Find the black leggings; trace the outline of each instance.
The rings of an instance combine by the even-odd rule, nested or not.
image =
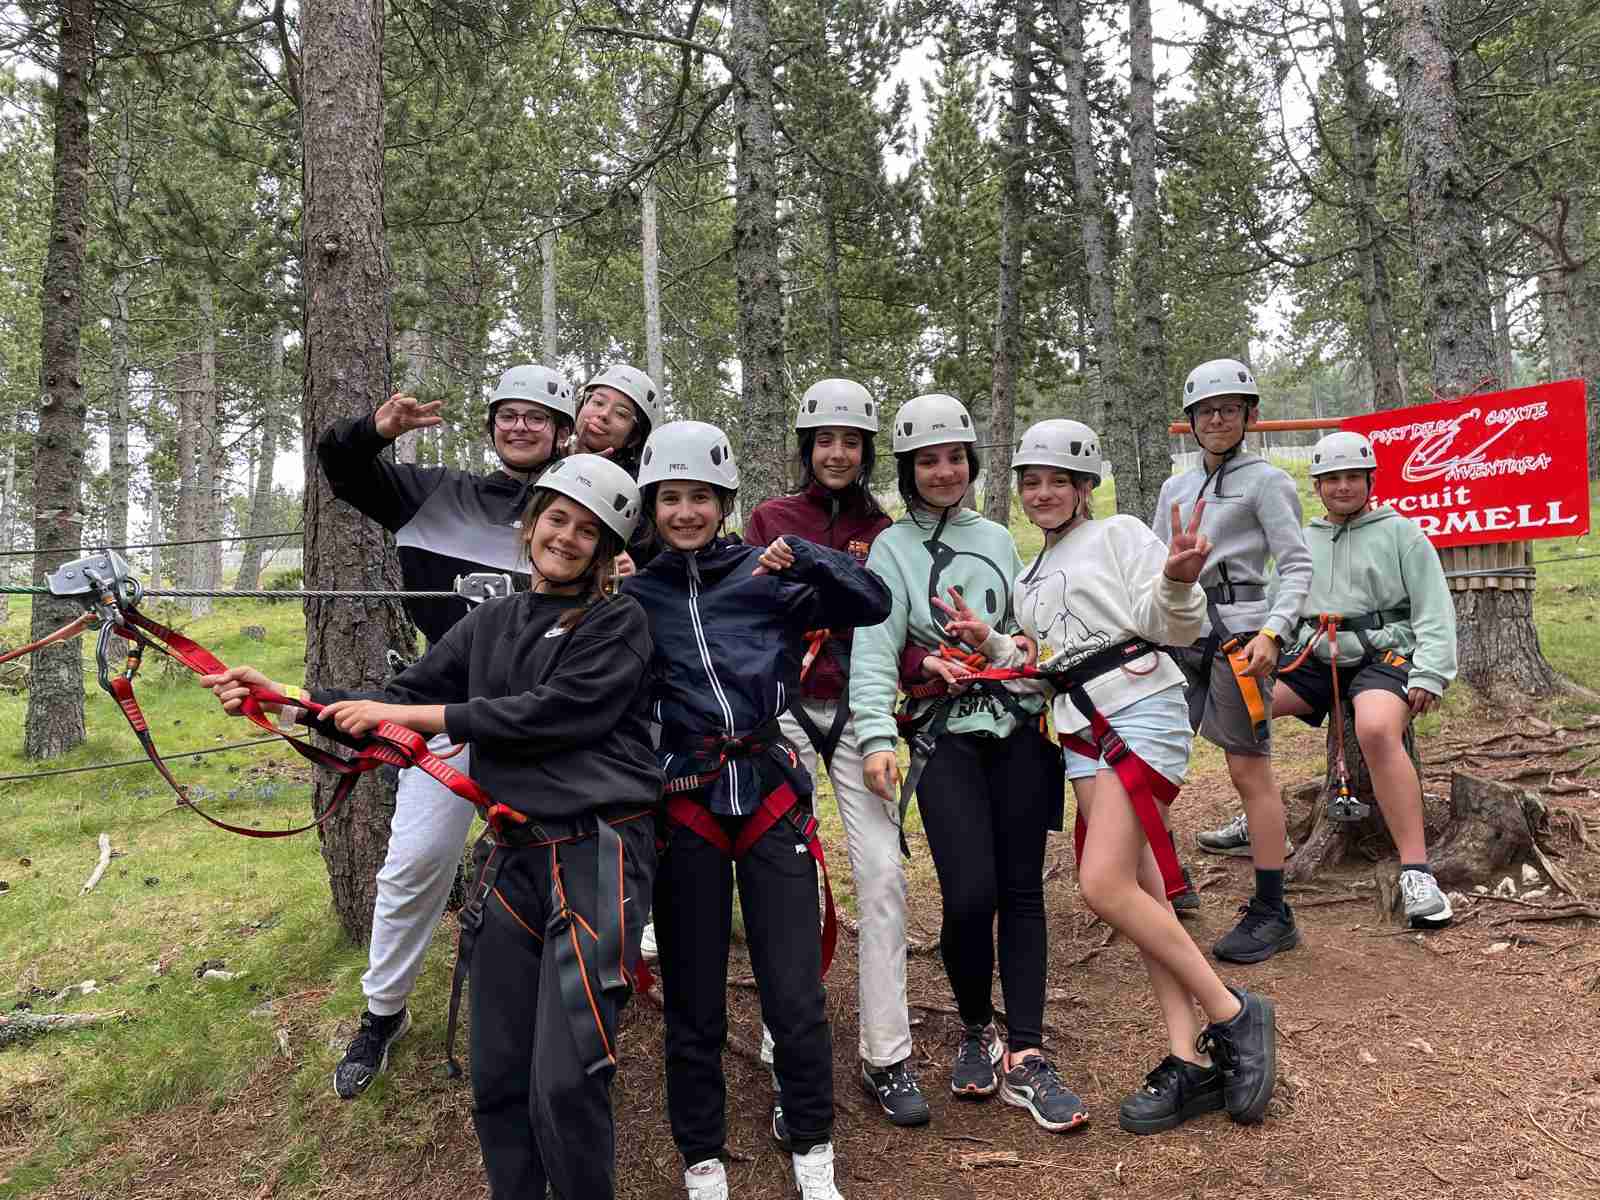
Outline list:
[[[1008,1047],[1012,1051],[1041,1048],[1047,952],[1042,880],[1047,829],[1059,808],[1063,786],[1059,750],[1030,724],[1003,738],[947,733],[940,737],[919,783],[917,799],[941,887],[943,911],[941,951],[958,1009],[965,1024],[986,1024],[994,1015],[991,1000],[995,955],[994,924],[998,913],[999,972],[1008,1016]]]

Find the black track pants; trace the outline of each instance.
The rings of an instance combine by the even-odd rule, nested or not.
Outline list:
[[[1008,1018],[1008,1048],[1015,1050],[1041,1047],[1047,951],[1042,879],[1047,827],[1061,801],[1062,781],[1059,749],[1030,726],[1003,738],[947,733],[940,738],[919,783],[917,801],[940,884],[943,910],[941,951],[958,1009],[965,1024],[987,1023],[991,1018],[997,915],[999,972]]]
[[[663,988],[668,1106],[673,1135],[687,1166],[722,1154],[726,1137],[726,1088],[720,1060],[727,1032],[726,990],[733,889],[736,874],[747,940],[764,1018],[774,1038],[774,1063],[786,1120],[796,1153],[831,1140],[833,1120],[832,1044],[820,975],[820,940],[816,866],[798,833],[787,820],[779,820],[737,865],[693,831],[671,824],[656,883],[654,917]],[[732,840],[750,818],[718,818]]]
[[[610,1092],[614,1067],[586,1075],[569,1017],[562,1005],[554,952],[545,951],[546,926],[552,910],[551,873],[557,852],[570,908],[593,926],[596,907],[596,838],[508,852],[472,951],[470,969],[471,1061],[475,1121],[493,1200],[544,1200],[547,1181],[557,1200],[607,1200],[614,1195],[614,1134]],[[654,821],[648,817],[617,826],[624,850],[625,961],[635,963],[655,866]],[[615,1045],[616,1020],[627,997],[626,988],[593,995],[609,1043]],[[586,955],[593,943],[582,932]]]

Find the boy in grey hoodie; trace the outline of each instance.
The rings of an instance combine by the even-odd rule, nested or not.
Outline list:
[[[1302,514],[1295,486],[1287,474],[1244,449],[1245,428],[1259,402],[1259,389],[1248,366],[1234,359],[1215,359],[1195,367],[1186,380],[1182,405],[1203,455],[1200,465],[1164,483],[1150,526],[1164,542],[1171,530],[1170,510],[1176,503],[1186,523],[1200,497],[1205,500],[1201,529],[1214,548],[1200,579],[1207,601],[1207,628],[1192,646],[1170,648],[1189,678],[1190,725],[1224,751],[1230,777],[1242,800],[1250,850],[1255,866],[1255,894],[1243,908],[1241,922],[1212,948],[1217,958],[1240,963],[1260,962],[1299,943],[1299,935],[1283,893],[1283,866],[1287,846],[1285,813],[1270,762],[1271,678],[1281,650],[1291,637],[1311,583],[1312,563],[1302,531]],[[1269,600],[1268,561],[1274,562],[1279,584]],[[1201,848],[1218,849],[1206,840],[1216,835],[1202,834]],[[1235,848],[1244,842],[1242,829],[1231,841]]]

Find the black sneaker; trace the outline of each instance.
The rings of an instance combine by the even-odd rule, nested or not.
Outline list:
[[[1241,1001],[1242,1010],[1229,1022],[1208,1024],[1198,1037],[1196,1045],[1200,1052],[1209,1054],[1222,1076],[1227,1109],[1234,1122],[1252,1124],[1262,1120],[1275,1086],[1275,1012],[1271,1000],[1230,986],[1229,990]]]
[[[360,1019],[360,1028],[334,1072],[333,1081],[335,1093],[342,1099],[351,1100],[360,1095],[386,1067],[390,1048],[412,1025],[408,1008],[390,1016],[377,1016],[365,1010]]]
[[[1136,1134],[1152,1134],[1172,1129],[1194,1116],[1220,1110],[1226,1105],[1222,1073],[1214,1066],[1203,1066],[1169,1055],[1148,1074],[1142,1087],[1122,1101],[1119,1113],[1119,1125],[1125,1131]]]
[[[792,1144],[784,1118],[781,1100],[775,1099],[772,1106],[771,1133],[774,1142],[783,1150],[792,1153]]]
[[[1257,897],[1253,897],[1238,909],[1242,917],[1236,927],[1217,941],[1213,947],[1213,955],[1220,960],[1244,964],[1258,963],[1299,944],[1300,938],[1291,907],[1286,903],[1280,909],[1272,907]]]
[[[983,1098],[993,1095],[998,1086],[996,1068],[1005,1050],[992,1021],[986,1024],[965,1026],[962,1039],[952,1069],[950,1087],[955,1096]]]
[[[884,1068],[874,1068],[864,1061],[860,1065],[859,1079],[862,1089],[879,1107],[892,1124],[899,1126],[917,1126],[925,1124],[930,1120],[930,1108],[906,1059]]]
[[[1201,900],[1199,894],[1194,888],[1192,878],[1188,869],[1185,865],[1182,869],[1182,878],[1187,889],[1171,899],[1171,903],[1178,916],[1182,917],[1196,915],[1201,909]]]
[[[1082,1100],[1062,1082],[1053,1064],[1041,1054],[1030,1054],[1016,1061],[1014,1066],[1003,1074],[1000,1089],[1001,1099],[1006,1103],[1026,1109],[1040,1127],[1052,1132],[1063,1132],[1088,1125],[1089,1114]]]

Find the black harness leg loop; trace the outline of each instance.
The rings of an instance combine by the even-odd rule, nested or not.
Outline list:
[[[485,903],[494,890],[501,866],[500,846],[488,832],[479,839],[478,846],[489,841],[489,851],[475,874],[468,900],[458,915],[459,936],[456,960],[453,972],[446,1031],[446,1072],[449,1079],[459,1079],[463,1073],[454,1053],[462,993],[469,974],[473,949],[483,923]]]

